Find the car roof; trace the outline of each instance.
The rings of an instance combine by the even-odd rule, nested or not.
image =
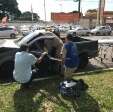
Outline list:
[[[0,26],[0,28],[12,28],[13,29],[17,27],[13,26]]]
[[[41,39],[45,39],[45,38],[49,39],[47,38],[51,39],[55,37],[56,37],[56,35],[49,31],[41,30],[35,30],[35,31],[24,37],[23,38],[18,44],[20,46],[24,44],[28,44],[26,43],[34,38],[34,37],[39,35],[40,34],[44,34],[42,35],[47,34],[44,36],[40,36],[36,38]]]

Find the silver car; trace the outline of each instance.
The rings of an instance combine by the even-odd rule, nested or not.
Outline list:
[[[90,29],[83,27],[78,27],[72,30],[69,31],[71,32],[75,32],[77,34],[75,35],[82,36],[86,36],[90,35]]]
[[[0,38],[15,38],[18,33],[16,28],[12,26],[7,26],[9,27],[0,27]]]
[[[94,35],[111,35],[111,31],[112,31],[110,26],[99,26],[95,27],[95,28],[91,30],[91,34]]]

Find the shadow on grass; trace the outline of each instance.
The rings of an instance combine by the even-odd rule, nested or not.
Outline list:
[[[97,101],[91,96],[86,92],[85,92],[83,93],[82,93],[80,97],[76,98],[71,97],[73,98],[67,97],[65,97],[63,98],[71,102],[72,108],[72,112],[100,112],[100,109]]]
[[[68,109],[67,103],[66,105],[63,101],[62,101],[58,95],[58,84],[59,84],[61,80],[57,79],[59,80],[54,80],[55,79],[51,80],[48,80],[40,81],[32,83],[32,88],[28,89],[29,90],[24,90],[20,89],[15,92],[14,97],[14,104],[16,112],[43,112],[39,110],[41,107],[44,100],[45,99],[46,99],[60,106],[61,105],[67,109]],[[34,100],[34,96],[37,96],[36,100]],[[43,111],[45,112],[44,109]],[[55,101],[54,99],[55,97]]]
[[[59,93],[58,84],[64,79],[60,79],[58,78],[56,79],[46,80],[35,82],[32,83],[32,88],[28,90],[17,90],[14,95],[14,104],[16,112],[42,112],[46,112],[46,111],[42,105],[46,98],[47,101],[54,103],[56,107],[56,111],[52,111],[54,112],[57,112],[57,109],[60,108],[60,111],[63,112],[74,112],[74,111],[81,112],[100,112],[98,104],[89,94],[85,93],[81,95],[82,96],[76,99],[70,98],[63,98]],[[71,103],[71,106],[69,106],[69,103]],[[43,109],[40,111],[41,107]],[[73,111],[72,110],[73,108]]]

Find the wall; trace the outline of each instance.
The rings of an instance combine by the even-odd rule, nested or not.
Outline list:
[[[56,23],[58,24],[58,23],[62,24],[60,23],[75,23],[79,21],[79,13],[66,13],[63,12],[59,13],[51,13],[51,20]]]

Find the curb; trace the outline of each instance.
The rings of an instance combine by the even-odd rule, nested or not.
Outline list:
[[[83,72],[73,73],[73,75],[76,74],[76,75],[80,75],[92,73],[101,72],[108,71],[112,71],[113,69],[113,68],[103,68],[105,69],[101,69],[90,71]]]

